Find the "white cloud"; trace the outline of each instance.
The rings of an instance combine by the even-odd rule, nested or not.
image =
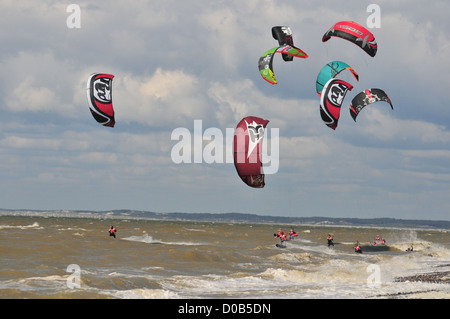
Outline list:
[[[55,113],[62,117],[73,118],[79,115],[77,107],[73,103],[72,97],[77,90],[74,81],[78,73],[75,66],[67,61],[56,59],[53,53],[45,52],[39,52],[33,53],[20,51],[16,55],[7,57],[0,62],[1,74],[6,76],[1,78],[2,87],[0,90],[2,93],[0,108],[6,108],[13,112],[32,112],[29,114],[34,114],[37,112],[47,112],[51,114]]]
[[[27,77],[23,82],[19,83],[17,87],[13,89],[12,95],[7,103],[8,108],[12,111],[16,111],[20,112],[27,111],[48,111],[58,109],[57,101],[55,99],[55,94],[52,90],[47,87],[43,87],[38,85],[36,80],[29,77]]]
[[[121,119],[126,122],[136,122],[148,125],[154,127],[174,127],[186,124],[189,119],[201,119],[208,115],[210,106],[206,100],[202,91],[202,86],[198,78],[181,70],[170,71],[158,68],[152,76],[136,76],[129,74],[115,79],[113,97],[118,121]]]
[[[28,149],[52,149],[54,150],[59,148],[61,144],[61,141],[57,139],[45,138],[24,137],[20,136],[8,136],[0,141],[0,146],[9,148]]]
[[[392,117],[392,112],[388,104],[382,106],[380,101],[379,103],[370,105],[361,112],[357,119],[358,124],[355,128],[367,136],[374,137],[380,140],[387,141],[394,141],[399,142],[406,141],[418,143],[425,145],[428,143],[441,143],[445,145],[450,143],[450,133],[445,126],[423,121],[417,120],[401,119]]]

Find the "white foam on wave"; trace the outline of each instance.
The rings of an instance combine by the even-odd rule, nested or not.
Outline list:
[[[122,238],[121,239],[123,240],[136,242],[140,242],[149,244],[154,243],[160,243],[153,240],[152,236],[151,236],[147,234],[144,234],[140,236],[133,236]]]
[[[230,276],[224,275],[218,275],[188,276],[175,276],[160,282],[161,286],[170,291],[177,291],[183,298],[196,297],[206,297],[210,298],[215,295],[220,296],[251,296],[253,297],[261,291],[265,291],[267,287],[265,278],[258,276],[245,275],[241,273],[236,273]]]
[[[306,252],[302,252],[304,253],[282,253],[275,255],[269,257],[269,260],[272,260],[276,262],[281,262],[294,264],[293,263],[305,262],[309,262],[311,259],[311,254]]]
[[[24,230],[29,229],[42,229],[44,228],[40,226],[38,222],[34,222],[33,224],[29,225],[0,225],[0,229],[20,229]]]
[[[343,272],[337,273],[336,269],[327,271],[312,271],[304,269],[268,268],[264,271],[257,273],[236,273],[232,275],[175,276],[160,283],[164,289],[175,291],[186,298],[193,297],[204,297],[225,296],[233,298],[251,297],[252,298],[259,296],[266,298],[277,298],[281,296],[292,298],[322,298],[326,295],[332,298],[350,298],[355,296],[362,297],[357,294],[366,289],[365,274],[354,276],[350,265],[346,275]]]
[[[20,283],[27,283],[40,281],[43,282],[55,282],[66,281],[68,276],[52,275],[48,276],[36,277],[32,277],[24,278],[17,281]]]
[[[123,238],[120,239],[130,241],[136,242],[140,242],[148,244],[156,244],[175,245],[182,245],[191,246],[202,245],[201,243],[185,242],[167,242],[158,240],[154,240],[153,237],[147,234],[142,234],[144,235],[136,236],[131,236]]]
[[[198,229],[186,228],[184,229],[188,231],[199,232],[206,232],[209,230],[203,229]]]
[[[312,253],[322,254],[331,255],[335,255],[337,254],[335,249],[332,248],[325,245],[297,245],[293,243],[291,243],[294,247],[299,249],[303,251],[306,251]]]
[[[175,293],[167,290],[161,289],[153,289],[138,288],[138,289],[123,290],[111,291],[108,292],[114,297],[122,299],[179,299],[180,297]]]
[[[161,244],[171,245],[175,245],[190,246],[196,246],[203,245],[202,243],[186,242],[161,242]]]
[[[61,231],[87,231],[87,229],[79,227],[69,227],[67,228],[59,228],[56,230]]]

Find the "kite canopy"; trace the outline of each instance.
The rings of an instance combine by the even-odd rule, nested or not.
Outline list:
[[[333,36],[341,38],[349,41],[354,43],[360,47],[368,54],[372,57],[376,56],[377,48],[377,43],[373,34],[365,28],[357,23],[352,21],[342,21],[337,23],[328,30],[324,35],[321,42],[326,42]]]
[[[303,58],[308,58],[308,56],[305,52],[298,48],[294,46],[293,40],[292,33],[291,29],[287,26],[273,26],[272,29],[272,35],[274,39],[278,40],[279,47],[272,48],[264,53],[260,58],[258,64],[259,69],[260,73],[265,80],[272,84],[277,84],[277,82],[273,70],[273,60],[275,53],[281,53],[283,60],[287,62],[292,61],[294,57]]]
[[[265,184],[264,180],[264,176],[261,159],[262,149],[262,141],[265,129],[269,121],[258,117],[249,116],[242,119],[237,125],[234,136],[234,163],[238,174],[244,183],[251,187],[258,188],[263,188]]]
[[[258,67],[261,75],[265,80],[272,84],[276,84],[277,83],[273,70],[273,59],[275,52],[278,48],[279,47],[275,47],[265,52],[260,58],[258,63]]]
[[[94,73],[89,76],[87,83],[87,95],[89,107],[92,114],[95,120],[102,125],[110,127],[114,127],[115,123],[114,115],[114,111],[112,103],[112,81],[115,75],[100,73]]]
[[[278,42],[280,46],[287,45],[294,46],[293,40],[292,33],[291,29],[287,26],[275,26],[273,27],[272,28],[272,35],[274,39],[278,40]],[[284,53],[283,53],[282,56],[284,61],[292,61],[294,57]]]
[[[348,91],[353,89],[352,85],[342,80],[338,79],[330,79],[325,85],[321,95],[320,106],[320,112],[322,119],[326,125],[335,130],[337,126],[340,115],[341,106],[343,102],[345,96]]]
[[[346,63],[341,61],[332,61],[327,64],[322,68],[317,77],[316,84],[316,91],[320,98],[320,96],[325,84],[331,79],[334,78],[344,70],[349,70],[353,75],[357,81],[359,81],[359,77],[357,73]]]
[[[350,114],[356,123],[356,118],[361,110],[366,106],[370,104],[375,102],[382,101],[389,103],[393,110],[393,106],[389,97],[383,90],[375,88],[367,89],[357,94],[352,100],[350,107]]]
[[[277,84],[277,83],[273,69],[273,59],[276,53],[281,53],[293,57],[303,58],[307,58],[309,56],[305,52],[298,48],[288,45],[281,45],[283,46],[273,48],[265,52],[260,58],[258,63],[258,67],[261,75],[265,80],[272,84]]]

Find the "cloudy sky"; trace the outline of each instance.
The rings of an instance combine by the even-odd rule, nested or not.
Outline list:
[[[450,220],[450,108],[444,96],[450,85],[450,25],[448,21],[450,2],[434,0],[432,6],[423,1],[376,1],[380,12],[379,28],[371,28],[378,43],[378,53],[373,59],[351,42],[333,38],[322,44],[322,35],[337,21],[353,20],[367,27],[373,11],[367,12],[367,6],[375,1],[320,1],[232,0],[212,1],[194,0],[105,1],[1,0],[0,8],[0,209],[62,209],[95,210],[130,209],[164,212],[237,212],[281,216],[382,217]],[[174,130],[182,128],[194,134],[194,121],[201,120],[201,133],[211,127],[224,133],[223,144],[227,153],[225,133],[247,115],[254,115],[270,120],[267,129],[269,141],[271,129],[279,129],[277,173],[266,175],[266,188],[252,189],[240,180],[232,163],[175,163],[171,155],[179,140],[171,138]],[[338,128],[334,131],[324,125],[319,114],[319,100],[315,91],[315,80],[322,66],[333,60],[342,60],[351,65],[360,76],[360,82],[343,73],[342,78],[355,86],[345,97]],[[93,72],[114,73],[113,102],[116,114],[116,127],[110,128],[99,125],[89,113],[86,95],[86,79]],[[293,32],[294,44],[309,54],[309,58],[285,62],[277,55],[273,61],[278,84],[272,85],[262,79],[258,71],[258,59],[267,50],[278,45],[270,32],[274,25],[288,25]],[[347,112],[350,101],[360,91],[371,87],[384,89],[393,101],[394,111],[382,101],[364,109],[355,123]],[[73,14],[71,2],[80,6],[79,21]],[[203,148],[210,142],[206,137],[196,136],[204,140]]]

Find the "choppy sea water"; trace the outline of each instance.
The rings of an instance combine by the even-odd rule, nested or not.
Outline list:
[[[448,299],[450,295],[449,275],[441,275],[437,281],[412,280],[413,276],[433,273],[446,274],[450,271],[450,242],[448,230],[437,230],[289,225],[225,223],[123,219],[77,218],[30,216],[0,216],[0,298],[101,298],[213,299],[220,298],[296,299],[303,298],[319,299],[429,298]],[[286,248],[275,247],[279,240],[272,235],[280,229],[287,233],[293,227],[299,237],[286,242]],[[377,235],[386,239],[388,246],[378,249],[370,246]],[[355,254],[353,247],[357,240],[363,246],[363,254]],[[117,230],[117,238],[108,237],[108,229],[113,224]],[[327,247],[327,234],[333,234],[335,246]],[[406,252],[412,243],[414,252]]]

